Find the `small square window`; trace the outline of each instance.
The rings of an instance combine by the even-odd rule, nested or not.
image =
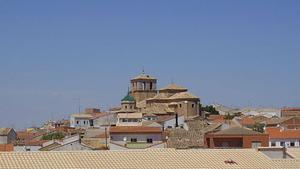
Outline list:
[[[131,142],[137,142],[137,138],[131,138]]]
[[[271,142],[271,146],[273,147],[276,146],[276,142]]]
[[[281,147],[285,146],[285,142],[280,142],[280,146],[283,146]]]
[[[192,104],[192,108],[194,108],[194,104]]]
[[[152,138],[148,138],[147,141],[147,143],[153,143],[153,139]]]
[[[293,147],[295,146],[295,142],[290,142],[290,146]]]

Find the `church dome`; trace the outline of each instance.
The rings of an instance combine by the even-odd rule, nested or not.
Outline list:
[[[135,102],[135,98],[131,95],[129,93],[120,101],[125,102]]]

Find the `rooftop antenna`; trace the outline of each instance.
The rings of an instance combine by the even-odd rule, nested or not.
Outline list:
[[[142,69],[142,74],[145,74],[144,65]]]
[[[171,84],[174,84],[174,80],[175,79],[171,78]]]
[[[74,98],[72,99],[78,101],[78,113],[82,112],[81,111],[81,98],[79,96],[78,98]]]

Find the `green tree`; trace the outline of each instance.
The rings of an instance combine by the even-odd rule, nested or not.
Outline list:
[[[253,131],[258,131],[256,132],[264,133],[264,129],[265,125],[260,123],[255,123],[252,128]]]
[[[65,135],[63,133],[59,132],[54,132],[56,133],[51,133],[47,135],[44,135],[42,138],[42,140],[46,140],[61,139],[65,137]]]
[[[216,110],[215,107],[211,106],[213,105],[208,105],[204,107],[201,105],[200,104],[201,108],[201,111],[209,112],[211,114],[215,115],[219,115],[219,111]]]

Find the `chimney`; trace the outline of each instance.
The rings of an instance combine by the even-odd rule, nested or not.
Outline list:
[[[179,127],[178,126],[178,113],[176,113],[175,116],[175,128]]]
[[[286,153],[287,149],[285,145],[284,146],[282,150],[283,150],[283,159],[286,159],[287,157],[287,151]]]

